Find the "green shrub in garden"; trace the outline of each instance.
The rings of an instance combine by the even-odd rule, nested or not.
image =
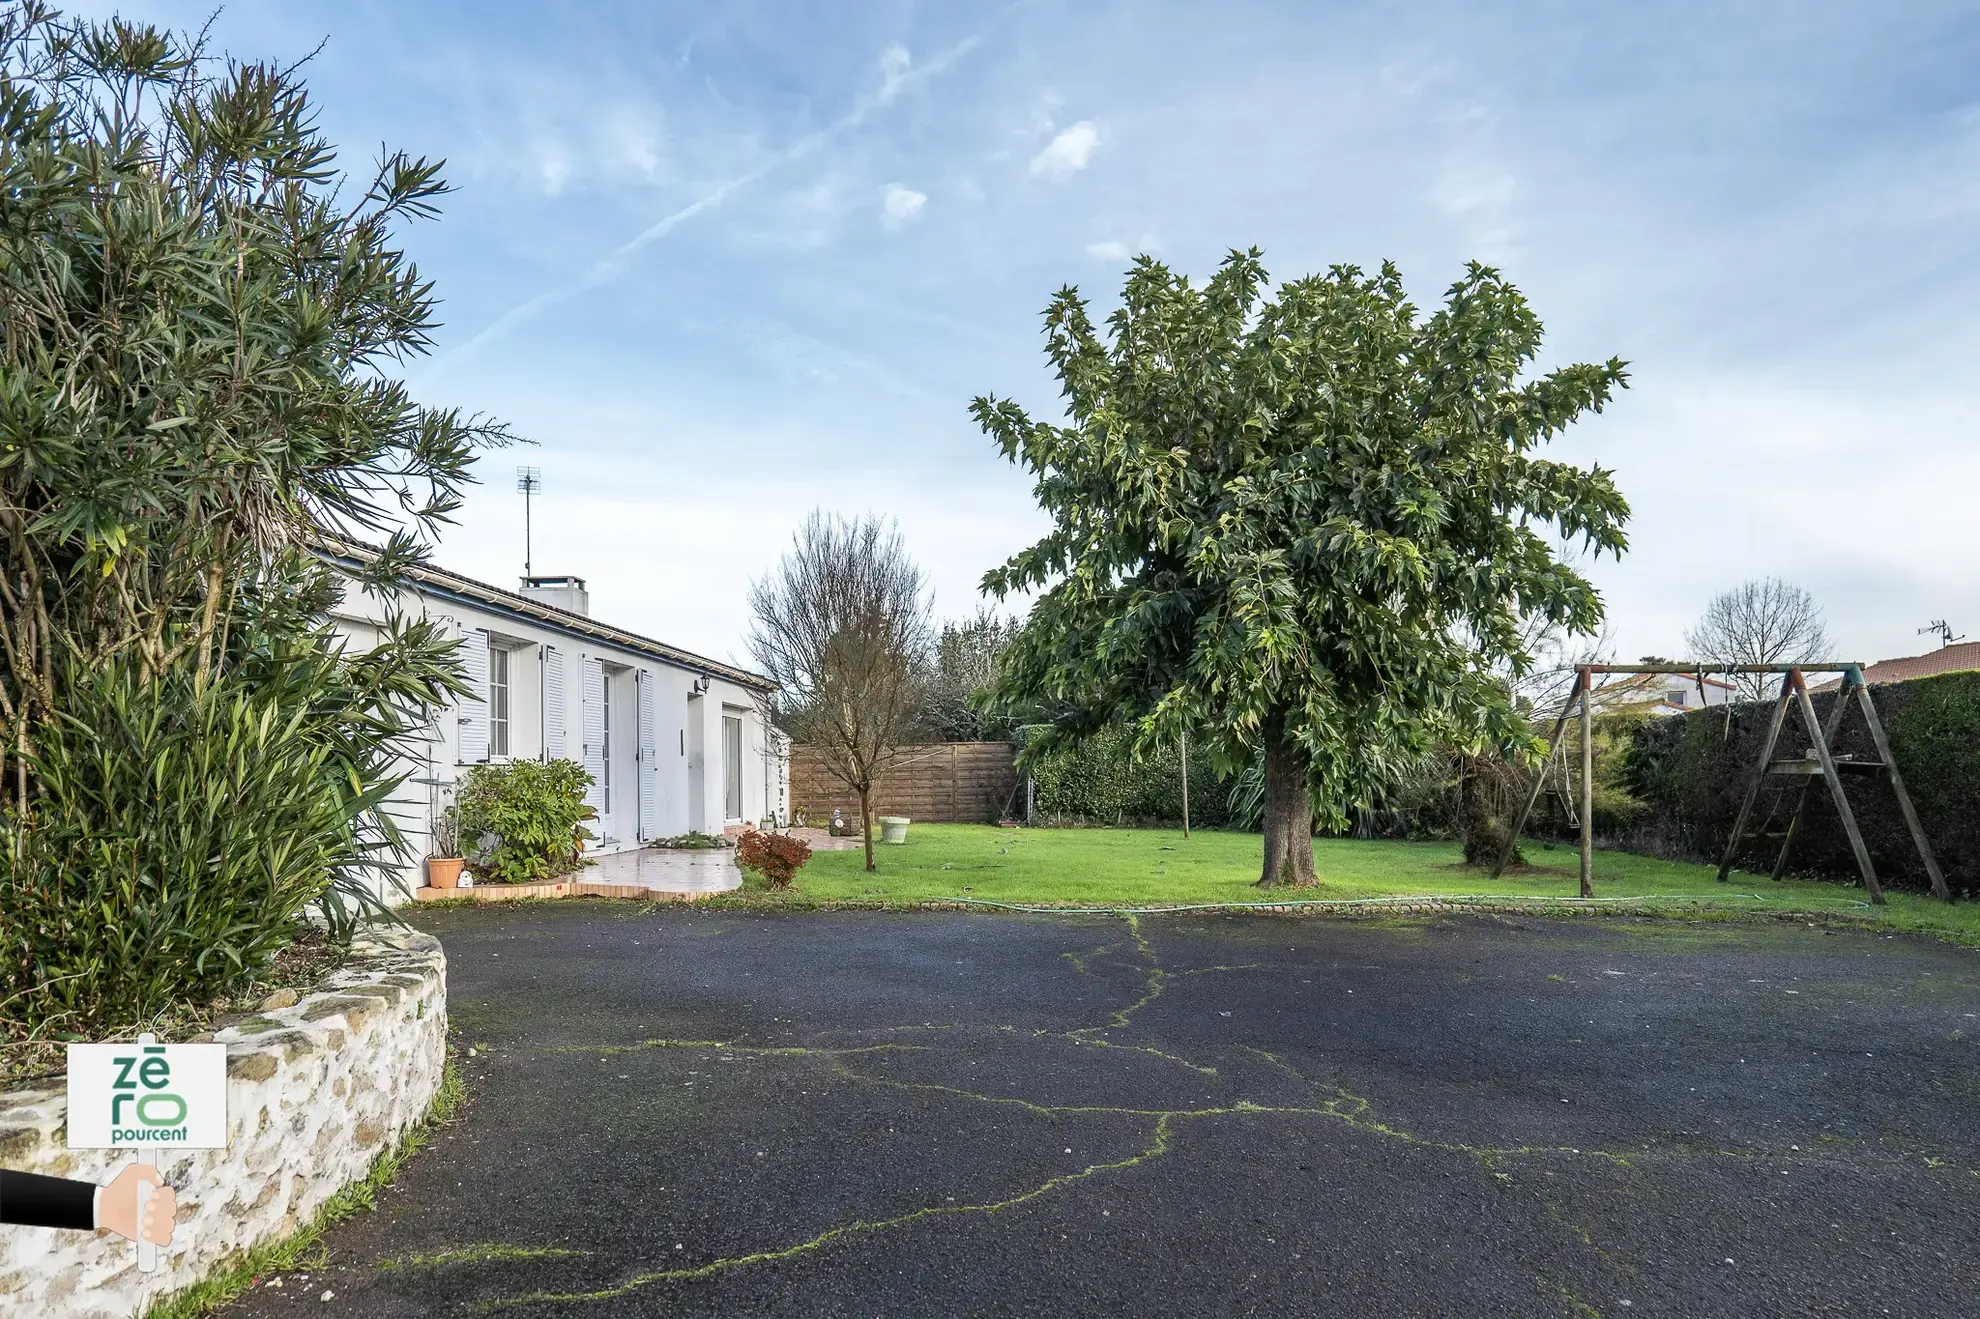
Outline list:
[[[0,712],[0,1036],[125,1029],[175,1008],[200,1008],[259,969],[313,915],[346,940],[405,857],[389,802],[449,694],[463,693],[454,644],[427,622],[387,619],[376,642],[333,636],[327,622],[340,590],[318,555],[328,549],[349,565],[346,584],[391,603],[460,503],[478,449],[510,438],[498,422],[416,402],[398,374],[432,343],[438,294],[408,258],[407,225],[433,215],[446,188],[436,163],[389,150],[357,177],[344,175],[299,73],[308,61],[227,58],[197,32],[180,36],[129,20],[70,19],[40,2],[0,6],[0,428]]]
[[[578,867],[582,841],[592,836],[582,823],[596,815],[583,799],[593,777],[579,765],[562,759],[543,762],[524,760],[472,766],[458,790],[456,803],[461,841],[471,870],[478,879],[512,883],[533,882],[566,873]]]
[[[1178,822],[1182,819],[1181,750],[1171,745],[1139,758],[1134,754],[1132,729],[1111,728],[1092,734],[1084,742],[1042,749],[1027,758],[1022,769],[1033,777],[1033,808],[1046,820],[1111,825]],[[1197,826],[1216,827],[1231,822],[1227,788],[1222,785],[1207,750],[1193,746],[1190,754],[1191,818]]]
[[[434,695],[417,660],[409,669],[345,664],[323,632],[312,646],[244,660],[218,676],[200,677],[188,665],[151,679],[132,661],[56,669],[60,714],[39,728],[30,763],[36,794],[27,813],[0,804],[0,1021],[31,1032],[90,1033],[148,1019],[176,1003],[206,1003],[249,981],[298,933],[311,907],[333,930],[344,931],[397,870],[397,839],[381,806],[402,781],[394,772]],[[442,651],[448,646],[423,623],[407,626],[413,650]]]

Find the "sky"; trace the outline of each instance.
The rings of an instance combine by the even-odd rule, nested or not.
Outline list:
[[[1632,363],[1629,392],[1552,443],[1550,457],[1611,468],[1633,509],[1628,554],[1587,568],[1605,596],[1616,655],[1674,654],[1711,596],[1752,576],[1779,575],[1814,593],[1843,656],[1868,661],[1932,648],[1917,630],[1937,618],[1980,637],[1980,369],[1980,7],[1970,3],[1536,4],[1073,0],[816,3],[400,3],[236,0],[213,20],[214,42],[236,56],[293,60],[320,45],[306,76],[346,166],[362,171],[382,144],[447,160],[444,217],[405,230],[406,247],[445,301],[435,354],[408,369],[417,398],[501,417],[535,445],[492,454],[438,561],[512,587],[525,551],[516,465],[539,466],[534,569],[587,577],[596,616],[716,657],[746,662],[747,584],[772,568],[809,509],[895,517],[947,617],[975,611],[981,575],[1044,530],[1027,481],[968,420],[969,399],[993,391],[1051,415],[1058,398],[1041,351],[1040,314],[1054,290],[1071,282],[1106,310],[1134,253],[1206,276],[1229,248],[1257,245],[1277,277],[1394,259],[1419,304],[1433,303],[1472,258],[1498,266],[1527,293],[1549,333],[1540,368],[1619,355]],[[205,21],[211,5],[159,2],[121,12],[172,27]]]

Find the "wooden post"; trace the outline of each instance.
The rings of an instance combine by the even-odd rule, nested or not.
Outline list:
[[[1536,776],[1523,809],[1513,824],[1491,874],[1493,880],[1499,877],[1516,849],[1517,842],[1544,786],[1546,770],[1556,752],[1568,719],[1574,708],[1575,702],[1588,675],[1585,670],[1578,669],[1574,686],[1564,703],[1548,738],[1547,758]]]
[[[1803,677],[1799,670],[1790,670],[1783,689],[1791,688],[1796,694],[1802,715],[1809,732],[1817,741],[1815,749],[1822,773],[1828,782],[1833,800],[1860,868],[1870,900],[1876,905],[1884,905],[1885,899],[1875,875],[1871,859],[1856,823],[1832,755],[1827,745],[1822,740],[1822,731]]]
[[[1581,747],[1580,889],[1582,898],[1592,898],[1592,807],[1593,737],[1592,679],[1585,678],[1582,684]]]
[[[1934,895],[1949,903],[1953,899],[1903,782],[1896,761],[1867,687],[1858,673],[1857,693],[1865,714],[1874,746],[1879,758],[1884,764],[1908,830],[1926,868]]]
[[[958,744],[951,742],[949,746],[950,770],[951,805],[949,822],[961,822],[959,807],[959,787]]]
[[[1791,685],[1784,680],[1764,740],[1755,774],[1744,796],[1718,870],[1717,882],[1726,882],[1748,819],[1758,795],[1771,767],[1773,752],[1792,698]]]
[[[1813,781],[1813,776],[1808,776],[1797,791],[1795,805],[1789,817],[1782,844],[1770,877],[1773,882],[1780,881]],[[1838,692],[1836,702],[1825,725],[1823,737],[1826,743],[1833,747],[1848,705],[1854,678],[1846,672]]]
[[[1189,780],[1188,761],[1187,733],[1180,734],[1183,835],[1186,840],[1190,837]]]

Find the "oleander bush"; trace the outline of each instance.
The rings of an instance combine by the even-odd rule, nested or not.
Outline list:
[[[209,1002],[252,980],[304,929],[307,917],[341,935],[397,881],[399,840],[383,804],[401,783],[403,758],[437,694],[426,666],[451,646],[420,622],[392,665],[345,663],[327,632],[205,677],[184,667],[153,676],[132,660],[58,668],[59,714],[38,728],[29,758],[34,793],[27,811],[0,805],[0,1019],[26,1030],[89,1033],[149,1019],[175,1004]]]
[[[342,173],[294,60],[232,60],[190,37],[122,19],[68,19],[40,0],[0,4],[0,571],[0,1036],[128,1026],[247,978],[299,929],[304,912],[347,939],[405,855],[386,806],[438,706],[461,689],[453,646],[429,625],[388,618],[375,644],[333,636],[327,621],[340,589],[319,554],[353,564],[344,580],[389,602],[458,504],[479,447],[508,438],[499,424],[416,403],[395,373],[430,344],[438,296],[408,258],[404,227],[433,214],[445,189],[436,163],[388,152],[355,179]]]

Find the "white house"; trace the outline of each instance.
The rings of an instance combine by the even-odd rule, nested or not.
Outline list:
[[[1675,715],[1702,708],[1720,706],[1738,699],[1735,685],[1717,676],[1689,674],[1614,674],[1601,676],[1593,690],[1594,706],[1598,712],[1646,712],[1655,717]]]
[[[594,782],[587,801],[597,811],[591,855],[606,854],[692,831],[718,835],[726,827],[786,816],[788,796],[788,748],[764,716],[773,684],[763,676],[673,647],[591,618],[585,582],[575,577],[527,577],[520,591],[507,590],[427,565],[411,571],[412,586],[389,603],[350,584],[332,622],[355,646],[374,644],[390,607],[407,616],[433,618],[460,640],[472,695],[442,714],[394,813],[413,848],[404,877],[409,891],[421,884],[431,822],[450,799],[454,784],[472,764],[513,759],[569,759],[586,767]],[[324,554],[334,567],[356,568],[353,550]]]
[[[1736,686],[1720,677],[1693,673],[1675,674],[1624,673],[1598,675],[1592,694],[1594,707],[1598,714],[1623,713],[1646,713],[1654,717],[1666,717],[1708,707],[1722,706],[1738,699]],[[1571,681],[1552,702],[1536,713],[1536,718],[1551,719],[1559,715],[1563,701],[1573,704]]]

